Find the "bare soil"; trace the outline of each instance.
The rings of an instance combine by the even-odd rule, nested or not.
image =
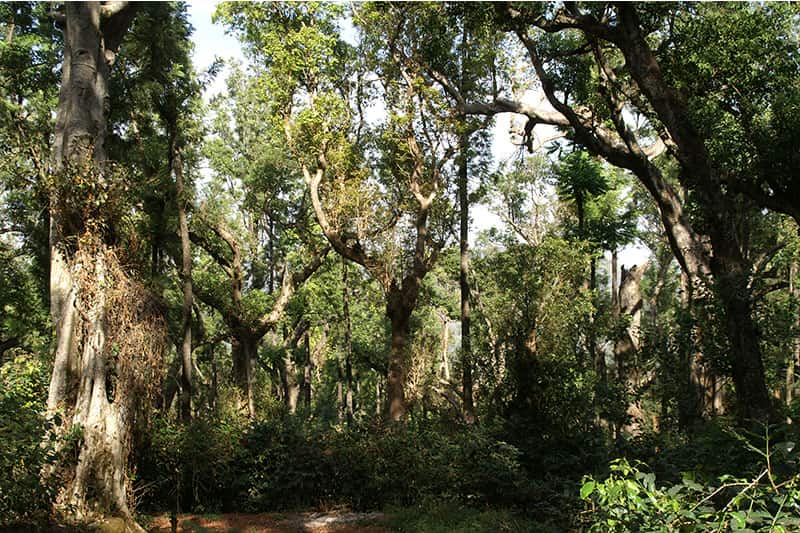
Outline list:
[[[341,512],[307,512],[303,513],[275,513],[203,515],[183,514],[178,517],[177,531],[189,533],[219,532],[254,533],[312,532],[317,533],[385,533],[389,531],[384,522],[384,514],[375,512],[369,513]],[[156,533],[167,533],[172,531],[169,515],[161,515],[153,518],[149,525],[149,531]]]

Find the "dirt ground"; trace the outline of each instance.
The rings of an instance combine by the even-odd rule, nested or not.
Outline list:
[[[384,533],[389,531],[384,522],[384,516],[380,513],[328,512],[308,512],[306,513],[277,513],[202,515],[185,514],[178,517],[178,531],[190,533],[216,532],[257,533],[309,532],[320,533]],[[149,525],[149,531],[156,533],[171,533],[170,515],[161,515],[153,518]]]

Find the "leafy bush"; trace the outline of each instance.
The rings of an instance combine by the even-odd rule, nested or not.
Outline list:
[[[761,472],[750,478],[725,475],[707,481],[703,475],[693,472],[685,472],[681,482],[668,487],[656,485],[656,476],[642,463],[631,464],[625,459],[617,459],[610,464],[610,475],[600,482],[591,476],[585,477],[579,494],[587,505],[583,520],[589,531],[719,531],[725,530],[786,532],[800,530],[800,475],[797,468],[798,456],[794,442],[788,441],[772,444],[767,432],[763,449],[757,448],[744,437],[740,438],[742,445],[762,458]]]
[[[158,417],[153,422],[149,432],[149,441],[141,443],[142,452],[139,456],[137,487],[138,498],[143,508],[154,510],[174,509],[199,511],[212,510],[233,510],[237,504],[235,495],[239,487],[241,454],[241,439],[246,429],[245,421],[234,417],[214,419],[198,418],[187,425],[164,417]]]
[[[54,460],[53,446],[43,446],[42,442],[50,426],[43,416],[44,406],[42,399],[47,397],[47,370],[41,362],[29,356],[20,356],[0,367],[0,473],[0,524],[11,522],[34,520],[49,512],[55,493],[54,480],[42,481],[40,474],[43,467]]]
[[[383,426],[379,424],[349,428],[326,428],[295,416],[286,415],[246,425],[238,423],[198,419],[187,425],[161,420],[154,425],[149,444],[139,462],[139,486],[148,489],[142,496],[146,509],[163,509],[165,502],[174,502],[178,494],[183,510],[260,511],[336,505],[347,505],[358,509],[379,508],[389,504],[408,506],[432,497],[475,504],[511,505],[524,503],[527,488],[517,449],[492,437],[486,429],[468,426],[452,431],[430,423]]]

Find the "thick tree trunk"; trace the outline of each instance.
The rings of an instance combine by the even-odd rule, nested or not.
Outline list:
[[[254,369],[256,362],[258,346],[259,341],[247,335],[243,335],[233,340],[232,352],[233,352],[233,373],[234,382],[242,394],[240,408],[246,411],[251,418],[255,418],[254,379]]]
[[[718,294],[725,311],[725,325],[728,339],[730,343],[730,356],[733,382],[736,390],[737,414],[740,420],[766,422],[774,419],[774,410],[767,389],[757,330],[752,317],[752,306],[748,282],[748,271],[747,266],[737,253],[729,255],[720,250],[724,247],[719,245],[714,247],[716,253],[712,266],[717,284]]]
[[[84,441],[80,451],[69,498],[64,502],[75,509],[79,517],[88,517],[98,510],[104,513],[115,510],[128,518],[131,514],[127,504],[127,479],[126,467],[128,450],[127,445],[131,429],[127,402],[109,402],[107,387],[110,378],[107,374],[109,365],[105,343],[107,335],[106,326],[107,305],[104,291],[98,291],[95,301],[88,313],[81,364],[81,373],[73,420],[73,424],[84,429]],[[100,253],[94,258],[95,264],[84,267],[93,268],[93,282],[99,286],[105,284],[107,267],[104,254]]]
[[[115,282],[109,272],[111,254],[94,222],[84,219],[85,212],[70,209],[72,199],[59,192],[58,182],[51,193],[50,271],[51,312],[56,331],[54,366],[48,397],[48,414],[64,411],[67,425],[82,427],[84,437],[79,447],[74,473],[57,498],[64,511],[82,520],[113,513],[121,514],[133,529],[142,530],[132,519],[127,500],[128,487],[127,466],[132,419],[130,391],[123,390],[127,382],[114,373],[116,363],[108,357],[108,296]],[[83,173],[85,179],[101,181],[107,163],[104,148],[108,95],[108,66],[133,17],[133,9],[124,2],[109,12],[98,2],[65,3],[64,57],[53,147],[53,168],[59,180],[72,179],[70,172]],[[67,242],[80,235],[82,239],[81,252]]]
[[[405,395],[405,386],[408,368],[407,361],[407,344],[410,331],[410,320],[416,301],[416,292],[410,293],[399,288],[394,282],[387,293],[387,304],[386,313],[391,325],[391,343],[386,380],[386,392],[387,418],[395,423],[406,418],[407,410]]]
[[[622,280],[616,300],[618,314],[629,317],[629,324],[624,333],[622,338],[615,343],[614,352],[619,380],[625,384],[630,391],[639,386],[639,369],[631,364],[631,359],[639,349],[642,301],[641,290],[641,279],[648,267],[648,262],[638,267],[635,266],[629,270],[622,269]],[[630,417],[630,423],[623,427],[623,431],[635,435],[639,434],[643,422],[642,411],[638,403],[630,403],[627,408],[627,413]]]

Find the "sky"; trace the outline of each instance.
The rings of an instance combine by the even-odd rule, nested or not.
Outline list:
[[[188,13],[190,22],[194,28],[193,38],[194,46],[194,63],[197,70],[202,73],[214,62],[215,58],[229,59],[244,62],[245,58],[238,40],[233,36],[226,34],[222,26],[213,24],[211,17],[219,1],[195,1],[189,3]],[[497,117],[494,127],[492,149],[495,161],[499,164],[515,156],[520,148],[512,143],[509,132],[511,121],[511,114],[502,114]],[[496,226],[502,225],[501,219],[484,204],[472,205],[473,224],[470,233],[470,240],[473,245],[478,232]],[[648,254],[647,249],[640,246],[628,246],[619,252],[620,266],[630,266],[643,263]],[[229,71],[226,67],[219,74],[211,85],[207,88],[204,96],[207,100],[225,89],[225,80]],[[353,31],[352,26],[346,23],[343,28],[346,40]],[[539,134],[547,137],[546,131]]]

